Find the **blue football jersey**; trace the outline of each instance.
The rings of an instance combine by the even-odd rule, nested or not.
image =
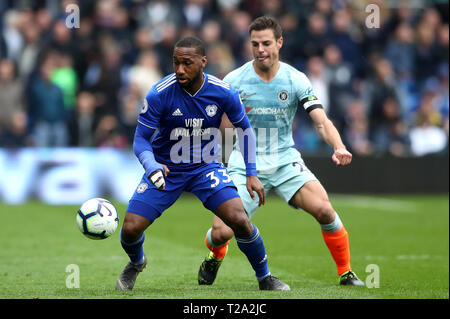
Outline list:
[[[151,143],[157,163],[165,164],[171,170],[180,171],[193,169],[210,162],[213,157],[217,162],[221,162],[220,142],[218,133],[223,113],[226,113],[232,123],[236,124],[243,120],[246,114],[238,92],[227,83],[211,75],[204,73],[204,82],[202,86],[196,93],[192,95],[182,88],[177,81],[175,72],[154,85],[146,97],[140,114],[138,118],[138,125],[143,125],[158,130]]]

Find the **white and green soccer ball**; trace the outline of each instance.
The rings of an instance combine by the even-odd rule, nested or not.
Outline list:
[[[88,238],[98,240],[108,238],[114,233],[117,228],[119,221],[117,210],[115,208],[108,200],[101,198],[92,198],[83,203],[78,211],[76,218],[77,225],[80,231]]]

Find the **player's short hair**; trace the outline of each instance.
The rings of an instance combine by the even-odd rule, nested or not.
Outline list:
[[[249,29],[249,33],[250,35],[252,31],[259,31],[269,29],[273,30],[274,35],[276,40],[278,40],[282,35],[282,29],[280,25],[277,21],[277,20],[271,17],[263,16],[257,18],[250,24]]]
[[[178,47],[191,48],[195,48],[197,53],[202,56],[206,56],[206,51],[204,42],[198,38],[197,37],[187,36],[189,37],[185,37],[180,40],[175,44],[174,48]]]

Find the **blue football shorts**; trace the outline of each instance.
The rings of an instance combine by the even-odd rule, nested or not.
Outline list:
[[[127,212],[133,213],[141,216],[147,219],[152,223],[157,218],[179,198],[183,191],[190,192],[197,196],[208,210],[215,212],[218,207],[223,203],[233,198],[239,197],[237,189],[228,173],[227,169],[220,163],[210,163],[189,171],[170,171],[167,177],[165,175],[165,190],[158,190],[149,180],[144,174],[128,205]]]

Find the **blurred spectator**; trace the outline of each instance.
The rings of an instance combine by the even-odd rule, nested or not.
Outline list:
[[[224,39],[228,44],[231,48],[233,54],[235,58],[237,66],[241,66],[248,61],[247,56],[244,52],[246,51],[246,46],[249,45],[249,38],[248,27],[252,20],[251,16],[247,12],[241,11],[234,11],[231,16],[229,21],[225,21],[225,30],[231,30],[228,32],[224,32],[225,34]]]
[[[142,108],[142,104],[144,99],[140,94],[140,88],[134,85],[130,85],[130,86],[126,93],[122,96],[121,101],[121,107],[119,117],[119,121],[121,128],[122,126],[123,133],[127,140],[128,145],[132,145],[133,143],[137,120],[139,112]]]
[[[407,151],[409,146],[409,140],[406,122],[402,119],[400,109],[397,100],[393,97],[388,97],[383,102],[380,117],[376,126],[371,133],[371,140],[373,141],[374,151],[381,153],[386,153],[395,156],[402,156],[407,155]]]
[[[122,85],[121,62],[121,57],[122,57],[120,49],[112,36],[104,33],[99,39],[100,51],[101,55],[100,60],[92,63],[88,67],[84,81],[85,88],[96,92],[101,103],[101,108],[104,113],[118,113],[118,95]]]
[[[222,31],[220,23],[214,20],[209,20],[205,22],[201,28],[200,33],[200,38],[208,45],[221,41],[222,37]]]
[[[28,95],[29,100],[28,104],[30,117],[33,121],[35,145],[39,147],[60,147],[67,146],[68,142],[68,133],[66,125],[66,111],[64,106],[63,93],[59,87],[52,83],[50,78],[52,72],[55,68],[55,61],[57,61],[57,54],[53,53],[49,53],[44,59],[39,68],[39,73],[31,79]]]
[[[214,20],[210,20],[205,23],[201,29],[200,35],[206,46],[206,54],[208,58],[208,62],[205,68],[205,72],[212,74],[219,78],[223,78],[228,73],[234,69],[235,65],[234,57],[229,45],[223,41],[221,36],[222,30],[220,24]]]
[[[448,66],[442,65],[436,77],[428,79],[421,94],[422,98],[422,103],[419,109],[418,113],[420,114],[421,112],[420,108],[423,108],[424,101],[431,101],[425,104],[433,105],[432,106],[433,111],[438,117],[442,118],[441,123],[436,123],[434,124],[441,125],[449,115],[449,97]]]
[[[233,70],[235,63],[233,56],[229,47],[224,43],[220,42],[208,47],[207,51],[208,61],[207,68],[206,66],[205,71],[216,76],[221,79],[225,77],[229,72]]]
[[[97,106],[96,97],[92,93],[85,91],[81,91],[77,97],[75,110],[75,114],[70,119],[68,124],[70,136],[70,145],[75,146],[90,147],[94,146],[95,138],[95,129],[97,122],[96,112],[95,111]]]
[[[441,24],[438,35],[438,46],[437,50],[438,50],[437,54],[439,58],[440,63],[442,64],[446,63],[448,68],[449,56],[449,24],[447,23],[442,25]]]
[[[138,87],[140,99],[143,99],[148,93],[153,85],[162,79],[163,75],[159,68],[159,60],[157,55],[152,51],[143,51],[140,55],[136,65],[132,66],[129,71],[128,76],[128,81],[130,85],[135,85]]]
[[[74,60],[78,55],[78,48],[77,44],[73,40],[73,34],[70,29],[66,26],[64,19],[60,19],[55,21],[52,30],[51,37],[46,45],[46,50],[53,50],[70,55]]]
[[[76,100],[76,94],[78,87],[78,78],[76,73],[73,67],[72,57],[68,54],[64,52],[57,56],[57,60],[55,62],[55,67],[51,74],[50,78],[52,82],[56,85],[62,89],[63,95],[64,107],[70,117],[74,109],[75,104]]]
[[[182,2],[181,6],[182,18],[183,16],[185,26],[190,27],[196,30],[199,30],[201,26],[209,16],[211,16],[212,12],[210,12],[210,0],[186,0]]]
[[[351,20],[351,15],[347,9],[342,9],[335,12],[333,16],[333,27],[331,30],[329,35],[335,45],[340,49],[343,61],[354,64],[358,68],[359,68],[361,56],[359,41],[361,41],[360,35],[356,28],[352,25]]]
[[[21,29],[24,19],[21,18],[21,13],[16,10],[8,10],[3,18],[4,22],[2,23],[4,24],[0,30],[2,34],[3,42],[4,40],[5,52],[4,57],[11,59],[15,61],[20,54],[23,46],[23,36],[21,32]]]
[[[266,1],[261,1],[261,15],[265,15],[270,16],[277,18],[278,18],[282,15],[283,11],[283,0],[264,0]]]
[[[416,112],[414,120],[414,124],[419,125],[425,122],[431,125],[439,127],[443,125],[443,119],[442,115],[439,111],[435,106],[434,101],[436,96],[434,92],[430,90],[425,92],[422,98],[420,106]]]
[[[318,0],[314,2],[315,6],[315,10],[324,16],[327,22],[327,24],[330,24],[332,20],[333,12],[333,1],[331,0]]]
[[[427,79],[435,74],[437,70],[437,65],[439,64],[438,53],[436,43],[436,35],[432,27],[422,22],[418,26],[416,30],[416,35],[417,39],[415,47],[415,77],[418,83],[418,87],[421,88]]]
[[[97,17],[96,15],[97,23],[102,27],[97,30],[101,33],[111,33],[113,34],[118,47],[124,52],[129,51],[132,46],[132,41],[133,31],[130,27],[130,19],[128,11],[123,7],[119,6],[119,1],[100,1],[96,4],[100,7],[98,8],[104,8],[97,11]]]
[[[413,77],[415,63],[414,58],[415,58],[414,37],[414,31],[408,23],[402,22],[404,23],[399,24],[395,31],[394,37],[388,41],[387,46],[385,50],[385,55],[387,59],[393,67],[395,71],[399,78],[406,79]]]
[[[171,23],[164,23],[161,35],[160,41],[154,45],[154,49],[157,53],[159,57],[160,64],[160,68],[164,75],[169,74],[173,72],[173,47],[178,39],[178,30],[175,24]]]
[[[417,125],[410,130],[409,136],[411,140],[411,149],[413,154],[417,156],[421,156],[429,154],[438,153],[444,151],[448,143],[448,134],[445,133],[444,129],[431,124],[431,120],[426,117],[421,117]]]
[[[301,33],[301,37],[298,43],[299,52],[303,60],[305,60],[309,57],[318,55],[320,56],[324,54],[325,47],[329,44],[331,40],[328,35],[327,23],[322,13],[314,12],[309,15],[307,22],[307,26],[305,30]]]
[[[182,15],[179,9],[179,7],[175,6],[173,1],[167,0],[155,0],[146,2],[140,10],[138,10],[138,16],[139,26],[148,28],[149,30],[153,30],[152,35],[156,42],[162,41],[162,36],[163,30],[165,23],[170,23],[180,28],[182,24]]]
[[[0,131],[0,146],[10,148],[25,147],[32,146],[32,139],[28,131],[27,127],[28,123],[26,113],[21,110],[17,110],[12,113],[10,124],[4,131]]]
[[[25,110],[24,89],[22,82],[17,78],[17,74],[15,66],[12,60],[6,59],[2,59],[0,62],[0,131],[5,130],[11,130],[12,118],[17,111],[22,112]]]
[[[342,128],[344,120],[345,109],[352,93],[352,80],[353,74],[352,66],[342,60],[341,52],[337,46],[332,43],[325,48],[324,56],[324,60],[326,67],[326,75],[329,85],[328,90],[329,94],[328,99],[329,102],[328,111],[330,117],[335,120],[334,123],[338,129]]]
[[[307,75],[310,81],[316,95],[322,103],[324,110],[328,113],[329,105],[329,80],[325,68],[324,62],[322,58],[318,56],[313,56],[308,60],[307,67]]]
[[[39,8],[35,13],[35,17],[34,21],[36,25],[35,26],[44,37],[47,36],[44,34],[50,33],[53,22],[53,19],[51,13],[45,8]]]
[[[99,59],[99,54],[97,46],[97,31],[94,27],[94,23],[92,18],[88,16],[80,16],[80,28],[75,29],[74,40],[77,44],[78,49],[77,53],[77,57],[73,61],[73,65],[78,77],[79,85],[80,89],[84,89],[84,84],[82,80],[85,78],[88,67],[92,63]]]
[[[39,29],[40,28],[30,23],[23,28],[24,44],[23,48],[17,58],[19,75],[22,81],[26,82],[31,74],[34,70],[36,66],[38,59],[40,53],[42,49],[41,38],[42,34]]]
[[[133,45],[128,51],[124,51],[123,62],[128,65],[132,65],[135,64],[139,56],[142,52],[154,50],[154,40],[152,34],[151,29],[144,27],[140,27],[134,32],[133,39]]]
[[[127,147],[128,143],[127,139],[123,133],[118,120],[117,117],[111,114],[106,114],[100,119],[97,127],[95,133],[95,146],[100,147],[112,147],[122,149]]]
[[[422,18],[421,23],[422,23],[428,27],[433,33],[437,33],[438,30],[441,22],[441,18],[436,8],[432,7],[427,7],[429,8],[425,8]]]
[[[363,100],[356,99],[350,102],[346,110],[345,123],[343,138],[350,151],[358,155],[368,155],[372,154],[373,149],[373,145],[369,139],[369,123],[366,112],[366,108],[363,104]]]
[[[386,109],[385,100],[390,99],[396,102],[389,103],[386,105],[391,107],[393,103],[398,106],[399,97],[397,90],[397,83],[390,63],[385,58],[375,57],[372,62],[374,70],[374,76],[368,83],[365,92],[365,96],[369,109],[369,113],[370,122],[369,126],[370,132],[370,136],[372,140],[375,138],[376,132],[381,126],[386,124],[386,120],[390,118],[392,109]],[[396,113],[401,113],[401,106],[400,109],[396,109]],[[389,118],[385,118],[387,114]]]
[[[286,12],[280,17],[279,22],[282,28],[283,32],[283,45],[282,49],[280,53],[280,60],[285,61],[291,61],[291,63],[301,69],[303,69],[302,63],[304,62],[299,55],[299,48],[300,48],[298,39],[300,38],[301,32],[299,32],[299,21],[297,16],[292,12]]]

